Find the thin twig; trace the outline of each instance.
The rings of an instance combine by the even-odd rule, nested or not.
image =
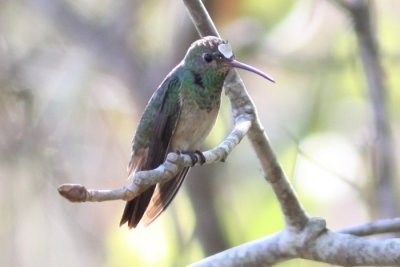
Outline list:
[[[340,230],[337,232],[348,234],[359,236],[366,236],[379,234],[390,233],[400,232],[400,217],[398,218],[392,218],[379,220],[371,222],[364,224],[348,227]]]

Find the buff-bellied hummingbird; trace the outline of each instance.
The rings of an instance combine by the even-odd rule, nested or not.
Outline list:
[[[216,120],[219,110],[222,88],[228,72],[233,68],[241,68],[257,74],[273,82],[272,78],[259,70],[235,60],[231,47],[228,42],[214,36],[208,36],[194,42],[188,50],[184,58],[167,76],[155,92],[147,105],[137,128],[132,144],[132,154],[128,168],[130,175],[137,171],[150,170],[156,168],[163,163],[169,152],[178,152],[190,154],[193,162],[198,158],[204,161],[204,157],[198,149],[211,130]],[[120,224],[128,223],[129,228],[135,227],[139,224],[146,226],[153,222],[169,205],[178,191],[190,167],[185,167],[173,178],[165,182],[159,183],[150,187],[133,199],[127,202]],[[199,157],[194,156],[195,152]]]

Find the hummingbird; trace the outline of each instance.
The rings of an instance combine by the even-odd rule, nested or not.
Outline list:
[[[148,103],[141,118],[132,142],[132,152],[128,170],[129,176],[135,172],[154,169],[163,163],[169,152],[186,153],[191,157],[193,167],[199,160],[201,165],[205,160],[203,153],[198,150],[214,125],[219,111],[222,90],[225,78],[231,69],[238,68],[250,71],[259,75],[270,81],[275,82],[270,76],[255,68],[235,60],[230,44],[226,41],[214,36],[206,36],[192,43],[183,59],[165,78],[154,93]],[[129,229],[142,225],[146,226],[152,223],[168,206],[174,198],[182,184],[190,168],[185,166],[173,179],[151,186],[139,195],[127,202],[120,222],[121,226],[127,222]]]

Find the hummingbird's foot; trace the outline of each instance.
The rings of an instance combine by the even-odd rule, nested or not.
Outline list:
[[[199,164],[202,165],[206,162],[206,159],[204,155],[201,151],[197,150],[194,152],[198,157],[199,159]]]
[[[190,157],[192,162],[191,167],[193,167],[198,161],[198,159],[195,153],[191,152],[187,152],[189,151],[183,153],[187,154],[189,157]]]
[[[204,155],[200,156],[197,152],[202,153],[199,151],[194,151],[196,152],[189,151],[183,151],[177,150],[176,152],[178,155],[183,154],[185,154],[189,156],[191,160],[191,167],[193,167],[197,162],[201,162],[199,163],[202,164],[205,162],[205,158]],[[199,157],[197,156],[198,154],[199,156]]]

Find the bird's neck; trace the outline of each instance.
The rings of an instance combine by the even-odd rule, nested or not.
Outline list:
[[[198,73],[190,69],[185,71],[182,83],[181,98],[186,101],[194,103],[201,109],[205,109],[209,111],[215,108],[219,108],[220,100],[222,89],[226,74],[214,71],[209,71],[205,73]]]

